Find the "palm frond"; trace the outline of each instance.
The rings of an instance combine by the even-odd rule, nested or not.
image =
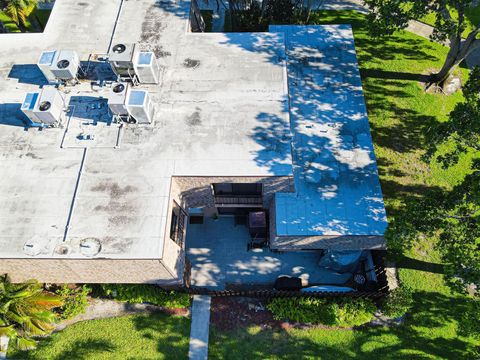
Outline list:
[[[28,350],[34,349],[36,346],[36,341],[30,338],[24,337],[18,336],[20,337],[17,337],[15,344],[17,348],[18,349],[23,351]]]
[[[41,310],[46,309],[51,309],[57,307],[63,306],[63,299],[59,296],[53,294],[45,293],[43,292],[32,296],[26,299],[26,303],[33,308]]]
[[[0,336],[8,336],[9,338],[13,338],[15,337],[17,333],[14,327],[14,325],[11,325],[7,326],[0,326]]]

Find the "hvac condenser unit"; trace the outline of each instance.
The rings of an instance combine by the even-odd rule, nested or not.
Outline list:
[[[140,83],[151,84],[158,84],[160,75],[160,67],[158,61],[153,52],[138,52],[134,62],[135,73]]]
[[[26,93],[21,106],[21,111],[29,118],[32,123],[39,123],[39,119],[35,116],[34,112],[35,106],[37,103],[39,96],[39,92],[28,92],[30,93]]]
[[[52,50],[54,51],[46,51],[42,52],[39,59],[37,64],[40,70],[43,74],[49,83],[51,82],[55,82],[56,81],[56,77],[55,76],[52,72],[51,68],[57,55],[57,51]]]
[[[134,59],[137,50],[136,45],[131,43],[125,44],[120,43],[113,46],[108,56],[108,60],[113,70],[118,77],[123,78],[133,78],[135,75],[134,63]]]
[[[126,105],[127,93],[129,90],[129,83],[114,83],[110,91],[108,99],[108,105],[111,111],[114,115],[121,116],[128,116],[128,111]]]
[[[131,89],[127,95],[127,109],[130,116],[134,118],[135,122],[139,124],[150,124],[153,118],[154,108],[150,96],[147,91],[143,90]]]
[[[76,79],[78,71],[80,65],[80,61],[78,55],[75,51],[63,50],[58,52],[56,57],[50,69],[54,76],[58,79],[67,81],[69,80]]]
[[[44,86],[41,91],[37,101],[33,110],[33,114],[37,122],[44,125],[51,126],[58,125],[61,121],[64,108],[64,100],[62,96],[58,90],[53,86]]]

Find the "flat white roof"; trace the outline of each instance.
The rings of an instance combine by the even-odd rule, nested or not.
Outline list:
[[[275,197],[276,205],[276,230],[278,236],[351,235],[357,236],[372,235],[383,235],[387,226],[386,214],[378,174],[356,55],[352,28],[348,25],[327,25],[323,26],[270,26],[270,32],[284,33],[288,63],[288,81],[291,115],[290,119],[293,136],[293,156],[296,193],[277,193]]]
[[[84,258],[80,243],[86,239],[97,239],[103,246],[97,258],[162,258],[171,176],[294,176],[297,193],[277,195],[277,230],[282,235],[353,234],[382,235],[386,226],[385,214],[357,65],[351,29],[347,26],[305,27],[273,27],[271,33],[190,34],[186,32],[190,2],[126,1],[120,10],[120,1],[76,2],[72,0],[57,0],[46,30],[43,34],[1,34],[0,73],[0,197],[3,201],[0,211],[0,257],[28,257],[24,250],[25,243],[34,242],[36,257]],[[47,129],[24,128],[20,108],[26,92],[36,91],[47,83],[35,64],[43,50],[75,50],[85,62],[90,54],[105,55],[110,45],[121,43],[139,43],[142,50],[155,52],[162,68],[160,84],[137,87],[148,91],[156,108],[153,125],[120,127],[111,123],[107,108],[108,86],[100,88],[87,81],[64,89],[68,111],[63,128]],[[99,66],[91,73],[100,78],[109,71]],[[285,43],[288,51],[288,68],[286,62]],[[61,255],[66,246],[69,255]]]
[[[73,0],[57,0],[44,34],[1,34],[2,51],[0,55],[0,197],[4,201],[0,210],[0,257],[27,257],[23,248],[27,242],[36,242],[36,257],[60,257],[83,258],[80,241],[92,238],[99,240],[103,247],[97,257],[114,258],[162,258],[171,176],[293,176],[283,35],[270,33],[240,34],[192,34],[186,32],[190,1],[167,3],[152,0],[124,2],[116,24],[120,1],[104,0],[78,3]],[[46,82],[36,65],[42,50],[65,49],[78,51],[82,61],[87,60],[90,53],[107,54],[110,44],[136,42],[143,50],[155,52],[162,67],[161,84],[137,87],[149,91],[156,110],[153,125],[120,127],[109,123],[106,101],[110,88],[92,86],[89,81],[64,89],[69,110],[63,128],[39,130],[35,128],[24,129],[20,107],[26,92],[38,90]],[[59,253],[66,247],[70,248],[67,256]],[[18,47],[19,38],[23,45]]]

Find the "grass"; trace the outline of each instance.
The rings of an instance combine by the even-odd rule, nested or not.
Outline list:
[[[480,5],[473,7],[467,8],[465,15],[467,27],[463,33],[463,37],[466,37],[474,28],[476,26],[480,24]],[[423,22],[432,26],[436,25],[435,24],[436,18],[436,13],[429,13],[424,17],[419,20]],[[453,19],[458,20],[458,13],[452,8],[451,13]]]
[[[404,210],[405,204],[412,198],[421,197],[425,190],[436,187],[449,188],[463,179],[468,163],[480,154],[469,154],[463,157],[459,166],[444,171],[436,162],[425,163],[422,159],[428,144],[428,130],[436,123],[445,121],[456,103],[463,100],[462,93],[457,93],[448,97],[438,94],[425,94],[420,83],[426,74],[441,67],[447,48],[402,30],[387,38],[373,40],[367,33],[363,15],[350,11],[336,12],[323,11],[316,13],[312,23],[351,23],[354,30],[355,40],[381,182],[388,214],[390,219]],[[398,264],[400,281],[414,290],[414,307],[407,317],[403,325],[395,327],[359,329],[354,331],[321,329],[299,330],[265,330],[255,327],[224,333],[211,329],[210,352],[211,358],[220,359],[278,358],[287,359],[297,359],[301,353],[303,358],[340,359],[403,359],[407,358],[436,359],[457,359],[478,357],[479,340],[469,337],[461,337],[458,331],[459,317],[464,313],[466,298],[451,293],[444,280],[440,257],[435,248],[435,240],[426,238],[413,249],[405,252]],[[455,71],[465,82],[468,75],[466,68],[460,68]]]
[[[34,9],[27,18],[26,23],[26,32],[39,32],[43,31],[48,21],[49,15],[50,17],[51,10],[41,9]],[[19,28],[15,22],[4,12],[0,10],[0,20],[5,26],[9,32],[15,33],[21,32]]]
[[[81,322],[73,325],[41,341],[39,346],[35,351],[21,352],[9,351],[9,359],[36,359],[49,360],[72,359],[93,359],[97,360],[108,359],[183,359],[187,358],[189,342],[190,322],[189,318],[172,316],[158,313],[145,316],[130,316]]]

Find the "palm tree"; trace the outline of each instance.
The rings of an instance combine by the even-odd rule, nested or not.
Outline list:
[[[6,0],[7,3],[5,12],[17,25],[23,32],[26,27],[26,19],[37,5],[38,0]]]
[[[50,333],[54,327],[55,314],[51,310],[62,305],[62,299],[58,296],[44,291],[41,284],[34,280],[30,280],[20,284],[12,284],[7,274],[0,276],[0,336],[6,337],[13,342],[14,346],[21,350],[25,350],[34,348],[36,343],[31,336],[44,336]]]

